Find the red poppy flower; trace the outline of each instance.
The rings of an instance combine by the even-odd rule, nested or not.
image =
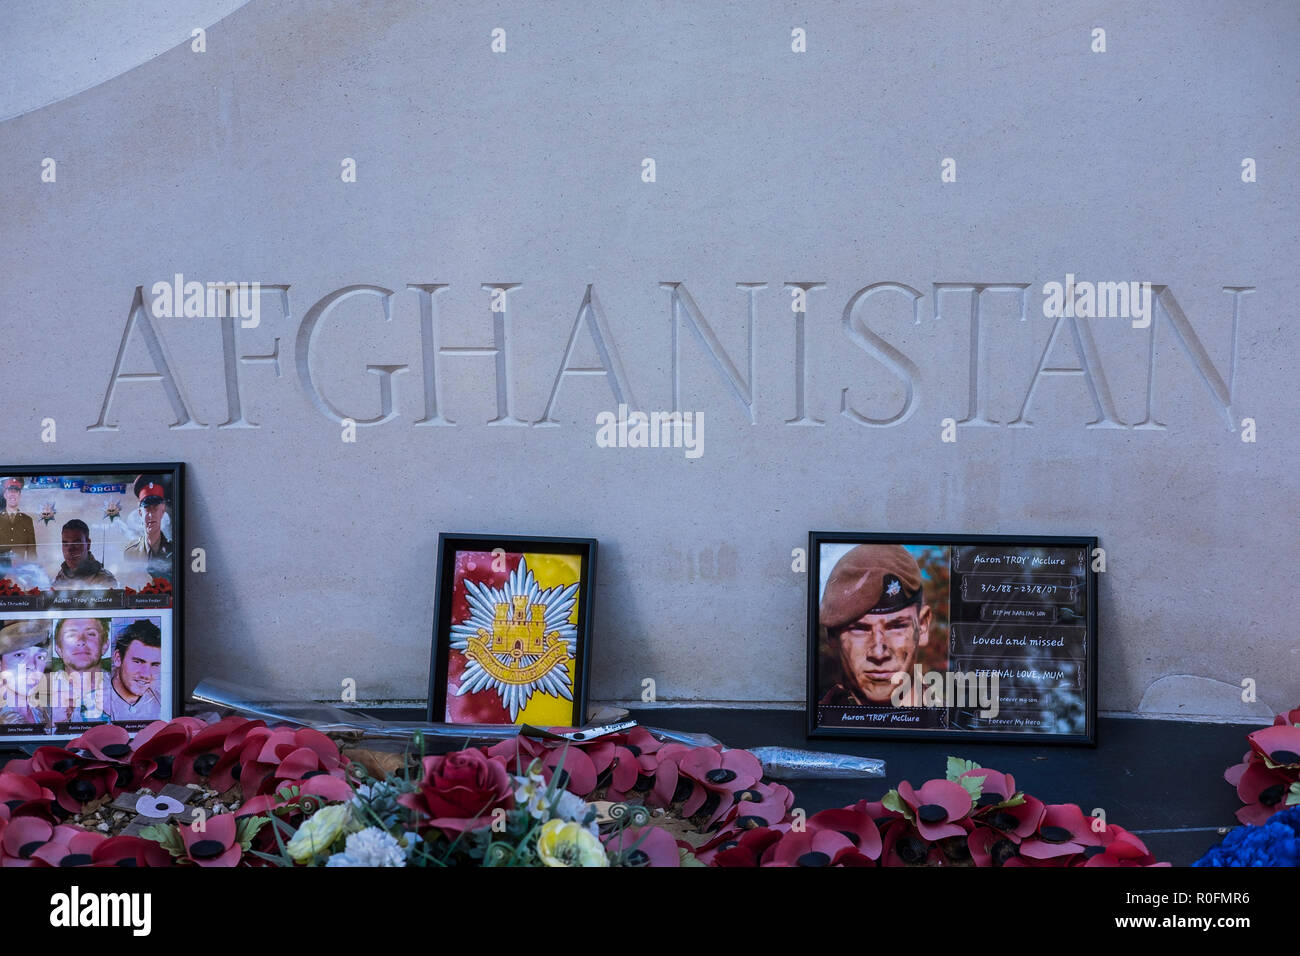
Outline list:
[[[873,861],[879,859],[883,844],[880,832],[875,822],[866,809],[867,801],[863,800],[852,807],[823,810],[808,818],[807,825],[809,830],[823,829],[835,831],[846,837],[856,848],[860,854]]]
[[[683,804],[682,812],[686,818],[702,811],[709,812],[705,827],[711,826],[730,810],[738,792],[752,788],[762,777],[762,765],[754,755],[744,750],[721,751],[713,748],[695,748],[680,758],[679,765],[680,773],[694,781],[698,785]]]
[[[977,823],[988,826],[1001,833],[1017,844],[1036,833],[1045,812],[1045,806],[1042,801],[1026,794],[1022,803],[1012,807],[998,806],[988,806],[977,812],[973,820]]]
[[[196,732],[195,723],[201,729],[204,725],[193,718],[177,718],[171,721],[155,721],[139,731],[134,739],[131,763],[135,783],[122,789],[135,789],[139,786],[158,792],[166,784],[174,782],[174,762]]]
[[[62,825],[54,828],[51,839],[43,846],[31,853],[31,858],[52,867],[73,867],[93,865],[93,850],[107,839],[103,834],[69,825]]]
[[[1013,835],[986,826],[976,825],[969,835],[967,841],[967,846],[976,867],[1005,866],[1019,854],[1018,839],[1013,839]]]
[[[191,736],[174,758],[172,782],[182,785],[207,779],[211,786],[219,791],[227,790],[234,782],[226,772],[238,759],[238,751],[228,752],[225,745],[228,734],[248,723],[243,717],[227,717],[203,728]],[[222,779],[212,780],[213,775]]]
[[[810,828],[802,832],[786,832],[780,839],[765,855],[763,866],[817,867],[834,866],[870,866],[875,864],[860,853],[848,837],[833,830],[815,830]]]
[[[935,779],[926,782],[918,792],[905,780],[898,787],[898,794],[911,809],[920,835],[928,841],[935,841],[948,837],[963,836],[968,828],[958,823],[967,817],[973,807],[969,791],[954,781]]]
[[[628,827],[605,839],[606,848],[615,853],[628,852],[627,858],[630,865],[642,865],[656,867],[680,867],[681,859],[677,842],[666,830],[652,825],[640,828]]]
[[[99,765],[76,766],[61,774],[57,772],[37,773],[32,776],[45,783],[54,793],[58,805],[71,814],[80,813],[86,804],[105,796],[113,796],[121,792],[119,770],[123,770],[128,781],[130,777],[130,768]]]
[[[641,726],[636,726],[627,731],[626,735],[620,735],[623,739],[623,745],[638,750],[640,755],[647,755],[656,753],[666,745],[653,736],[648,730]]]
[[[205,819],[201,831],[197,822],[193,826],[180,825],[179,830],[186,852],[184,859],[203,867],[229,867],[237,865],[242,854],[242,848],[236,839],[237,829],[237,818],[231,814],[218,814]]]
[[[783,785],[758,782],[752,788],[735,793],[735,802],[722,819],[724,830],[733,827],[742,831],[762,826],[772,826],[787,820],[794,801],[794,793]]]
[[[87,751],[98,760],[116,764],[125,763],[131,756],[131,733],[118,724],[104,723],[97,725],[67,744],[67,750],[71,751],[82,750]]]
[[[1101,844],[1098,835],[1092,829],[1091,818],[1086,817],[1076,804],[1062,805],[1046,805],[1041,823],[1035,835],[1021,843],[1020,856],[1035,861],[1048,861],[1084,852],[1086,847]]]
[[[1295,778],[1295,773],[1284,768],[1268,768],[1263,761],[1256,757],[1246,762],[1236,765],[1225,772],[1225,778],[1236,787],[1238,795],[1245,805],[1236,811],[1236,815],[1241,823],[1251,825],[1263,825],[1274,813],[1286,809],[1286,798],[1287,792]]]
[[[26,804],[35,803],[46,808],[54,799],[54,793],[31,777],[7,770],[0,772],[0,805],[11,813],[19,813]],[[6,767],[11,767],[18,761],[11,761]]]
[[[1252,750],[1275,765],[1295,771],[1300,771],[1300,727],[1275,723],[1274,725],[1251,733],[1248,737]]]
[[[105,839],[93,848],[92,855],[95,866],[140,867],[172,866],[174,861],[170,854],[158,842],[134,836],[120,835]]]
[[[976,768],[961,774],[962,778],[980,779],[982,787],[981,796],[975,805],[977,809],[991,806],[1010,799],[1017,793],[1014,776],[986,768]]]
[[[561,787],[577,795],[585,797],[595,788],[598,774],[593,761],[578,745],[562,745],[548,751],[543,758],[544,774],[549,782],[552,774],[559,772],[562,776]]]
[[[770,850],[788,830],[788,826],[783,828],[757,828],[738,835],[733,832],[724,839],[718,839],[716,847],[713,841],[696,851],[697,859],[709,865],[719,867],[758,867]]]
[[[651,780],[647,801],[653,805],[667,807],[676,802],[686,802],[700,788],[692,778],[681,773],[680,761],[696,749],[684,744],[669,743],[652,750],[644,751],[635,758],[639,769],[638,785]],[[623,794],[611,795],[609,799],[623,799]]]
[[[922,866],[943,865],[944,855],[940,847],[919,833],[914,825],[904,819],[897,819],[889,822],[882,831],[882,850],[879,858],[881,866],[892,867]]]
[[[0,838],[0,867],[25,867],[34,865],[32,858],[33,853],[51,840],[54,832],[54,825],[48,821],[37,817],[23,816],[12,818],[8,821]]]
[[[1274,725],[1279,726],[1300,726],[1300,708],[1296,708],[1286,713],[1276,715],[1274,719]]]
[[[1142,867],[1158,865],[1143,842],[1135,835],[1115,824],[1108,824],[1097,834],[1099,844],[1085,848],[1084,854],[1086,858],[1082,865],[1090,867]]]
[[[507,772],[522,775],[526,774],[533,760],[544,756],[546,748],[540,740],[520,735],[509,739],[503,740],[487,748],[485,752],[486,756],[502,760]]]
[[[604,785],[608,793],[623,794],[633,790],[642,771],[638,753],[621,743],[602,741],[585,749],[597,771],[597,787]]]
[[[228,755],[218,760],[222,774],[228,774],[231,781],[237,779],[244,794],[249,797],[262,793],[271,793],[282,788],[285,780],[323,773],[342,778],[346,775],[345,767],[348,763],[328,737],[309,729],[269,728],[262,727],[236,727],[231,737],[239,744],[239,759],[231,760]]]

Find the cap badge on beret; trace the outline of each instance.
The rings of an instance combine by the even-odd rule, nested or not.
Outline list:
[[[840,627],[866,614],[893,613],[924,602],[921,570],[915,558],[901,545],[872,543],[858,545],[845,552],[836,563],[827,580],[819,607],[819,623],[826,628]]]

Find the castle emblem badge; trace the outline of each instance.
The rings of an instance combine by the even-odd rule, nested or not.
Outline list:
[[[456,696],[487,690],[496,692],[514,722],[536,691],[572,701],[573,678],[571,664],[576,653],[577,629],[569,620],[579,591],[579,583],[545,589],[540,588],[523,558],[502,587],[492,587],[464,579],[465,591],[470,613],[466,621],[451,626],[451,647],[464,653],[468,660]]]

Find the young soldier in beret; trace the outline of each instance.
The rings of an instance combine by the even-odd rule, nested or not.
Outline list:
[[[818,610],[823,642],[839,657],[843,677],[819,700],[822,705],[890,705],[895,686],[894,674],[910,674],[919,648],[928,644],[932,610],[925,604],[920,569],[912,555],[900,545],[864,544],[845,552],[830,573]],[[915,688],[902,699],[900,706],[919,706]]]

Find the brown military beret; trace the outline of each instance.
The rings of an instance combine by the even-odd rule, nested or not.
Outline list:
[[[48,621],[34,620],[24,620],[11,623],[0,630],[0,654],[7,654],[46,642],[50,636],[50,625]]]
[[[868,613],[891,613],[922,601],[921,573],[917,562],[907,550],[900,545],[878,544],[863,544],[855,547],[841,557],[828,578],[819,609],[819,623],[825,628],[835,628],[856,620]]]

